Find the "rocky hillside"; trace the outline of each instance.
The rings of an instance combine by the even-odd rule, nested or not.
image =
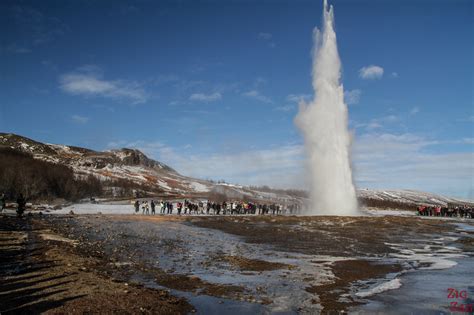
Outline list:
[[[179,193],[201,193],[210,191],[212,185],[208,182],[194,179],[180,175],[170,167],[162,163],[150,159],[144,154],[138,150],[125,148],[122,149],[100,152],[78,147],[64,145],[48,144],[35,141],[31,139],[13,134],[0,133],[0,146],[8,147],[23,152],[30,154],[36,159],[63,165],[67,166],[73,170],[75,175],[79,177],[85,177],[89,175],[93,175],[103,181],[127,180],[141,185],[151,191]]]

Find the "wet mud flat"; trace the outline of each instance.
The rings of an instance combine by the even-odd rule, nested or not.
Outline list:
[[[443,220],[429,220],[413,217],[366,217],[202,216],[195,217],[124,215],[52,215],[28,219],[29,228],[39,244],[50,249],[41,251],[35,261],[42,263],[54,257],[55,261],[64,260],[56,276],[66,274],[73,279],[69,284],[58,284],[58,289],[64,289],[72,300],[63,302],[48,312],[60,310],[93,298],[126,303],[120,306],[104,304],[103,310],[117,309],[123,312],[181,313],[185,312],[238,314],[269,313],[327,313],[352,310],[359,305],[368,303],[373,294],[384,291],[388,284],[396,283],[404,273],[427,269],[435,273],[440,269],[452,266],[458,260],[472,255],[472,232],[459,230],[454,223]],[[93,313],[98,313],[97,302],[88,301],[87,305]],[[51,303],[62,296],[56,293],[43,298]],[[127,304],[128,297],[137,300],[138,293],[140,303]],[[39,294],[48,293],[39,287]],[[45,276],[55,276],[47,270]],[[5,279],[14,283],[14,278]]]
[[[191,219],[192,223],[198,226],[214,229],[241,236],[247,243],[262,244],[270,244],[278,251],[299,253],[307,255],[322,256],[322,260],[314,259],[310,261],[316,264],[329,266],[333,276],[329,281],[308,285],[305,290],[318,296],[311,302],[320,304],[324,312],[332,312],[354,310],[354,306],[366,303],[368,297],[381,291],[384,284],[380,279],[390,283],[398,276],[408,272],[426,269],[444,269],[456,264],[453,260],[473,256],[472,246],[474,238],[473,232],[457,230],[455,225],[443,220],[426,220],[422,218],[390,216],[382,217],[321,217],[260,217],[256,220],[248,217],[236,218],[222,218],[208,217]]]
[[[0,314],[82,314],[86,313],[103,314],[117,313],[124,314],[185,314],[190,312],[194,309],[185,299],[172,296],[167,291],[148,288],[119,281],[100,272],[98,267],[104,265],[104,257],[85,255],[77,250],[78,241],[67,238],[55,233],[51,230],[48,222],[41,219],[30,217],[18,219],[13,216],[1,215],[0,220]]]
[[[199,216],[195,217],[123,215],[76,215],[72,216],[51,216],[43,220],[57,234],[77,241],[76,249],[82,256],[99,258],[103,263],[94,267],[97,273],[125,282],[168,291],[172,295],[186,298],[198,313],[308,313],[346,311],[365,303],[387,283],[396,282],[397,277],[408,271],[444,268],[454,265],[456,260],[469,256],[472,248],[472,235],[459,231],[453,223],[445,220],[429,220],[413,217],[333,217],[241,216]]]

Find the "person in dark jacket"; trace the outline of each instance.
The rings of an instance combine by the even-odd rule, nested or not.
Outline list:
[[[0,213],[3,213],[3,211],[5,208],[6,203],[5,199],[5,195],[3,194],[1,194],[0,197]]]
[[[134,204],[135,209],[135,213],[138,213],[139,211],[139,205],[140,207],[139,202],[137,199]]]
[[[22,194],[20,193],[19,197],[17,199],[17,215],[18,217],[22,217],[26,207],[26,201]]]
[[[155,204],[153,199],[151,202],[151,214],[154,215],[155,215]]]

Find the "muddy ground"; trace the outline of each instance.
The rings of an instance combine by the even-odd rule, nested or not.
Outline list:
[[[50,231],[47,221],[41,219],[29,217],[22,219],[2,215],[0,219],[0,314],[34,314],[38,313],[55,314],[82,314],[87,313],[104,314],[109,313],[132,314],[185,314],[190,312],[194,309],[185,299],[172,296],[167,291],[145,288],[141,286],[120,282],[99,272],[99,267],[105,264],[107,258],[101,255],[86,255],[76,249],[76,242],[66,239]]]
[[[34,216],[19,220],[12,217],[2,216],[0,222],[0,255],[1,259],[0,313],[36,312],[59,313],[187,313],[197,311],[203,313],[192,301],[182,297],[209,296],[214,303],[238,302],[237,306],[259,305],[264,308],[246,308],[257,312],[323,313],[344,311],[364,301],[356,298],[353,291],[355,284],[370,282],[409,268],[414,269],[429,266],[429,262],[387,258],[401,254],[394,243],[423,248],[433,240],[451,237],[457,233],[454,225],[445,220],[425,219],[413,217],[313,217],[257,216],[194,217],[123,215]],[[469,252],[472,248],[472,235],[465,233],[455,239],[460,252]],[[438,241],[437,246],[448,245]]]

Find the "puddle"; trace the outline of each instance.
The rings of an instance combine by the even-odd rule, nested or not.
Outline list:
[[[448,269],[438,270],[420,270],[416,272],[410,272],[403,275],[399,278],[401,288],[397,290],[387,291],[370,297],[367,304],[351,310],[351,313],[358,314],[443,314],[453,314],[449,309],[451,302],[458,302],[458,304],[473,304],[474,290],[473,282],[474,276],[474,258],[471,257],[458,260],[456,266]],[[461,298],[455,299],[448,298],[448,288],[453,288],[459,291],[466,290],[468,298],[466,299]]]

